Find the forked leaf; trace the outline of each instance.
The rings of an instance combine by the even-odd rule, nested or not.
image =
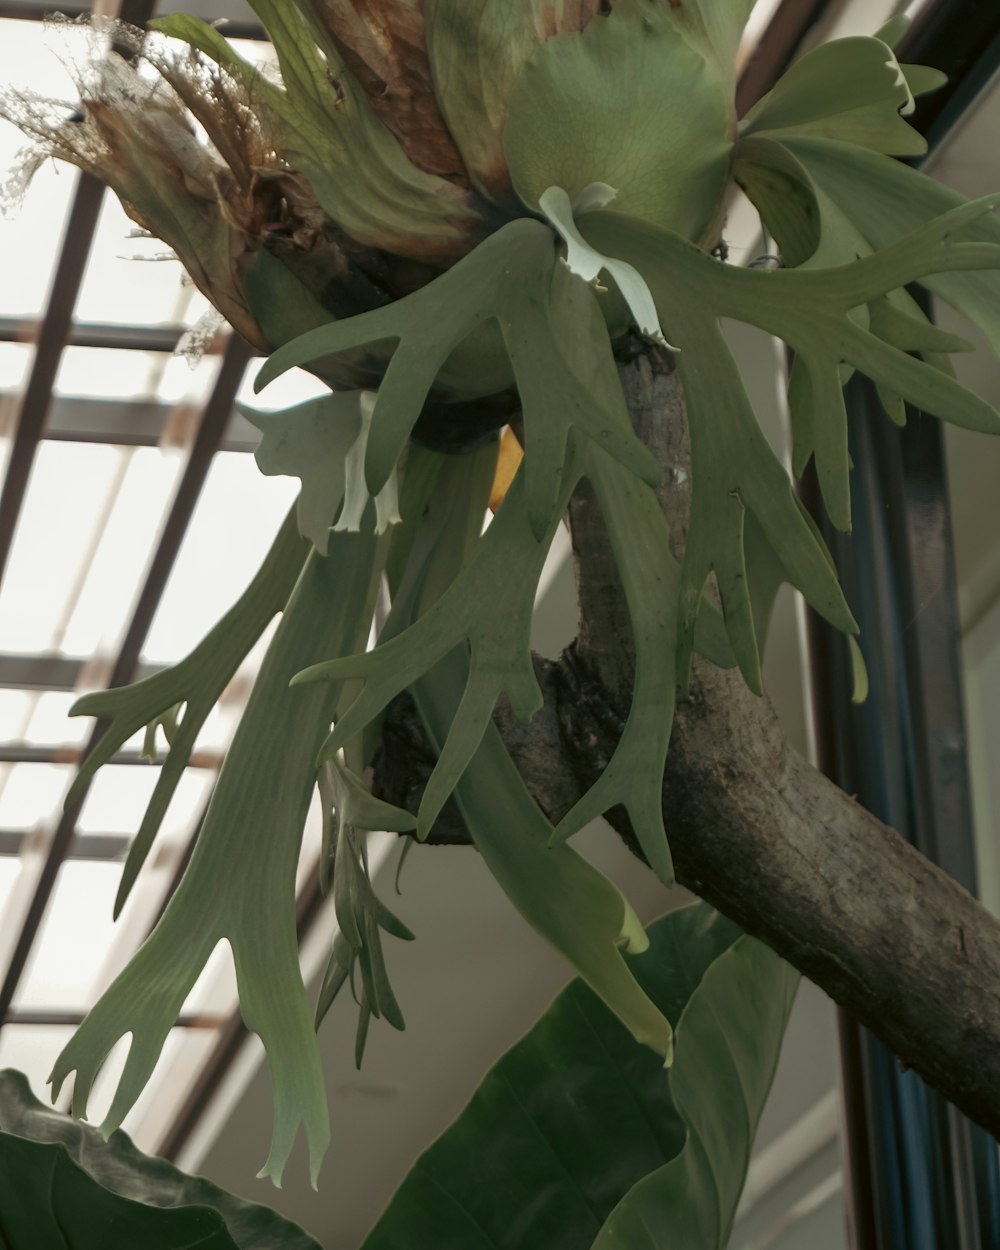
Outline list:
[[[470,653],[468,682],[422,800],[418,821],[418,836],[425,837],[484,735],[499,694],[506,692],[517,715],[526,721],[541,706],[541,695],[532,667],[529,643],[531,616],[536,588],[555,528],[579,473],[566,472],[554,523],[541,541],[535,538],[527,511],[523,475],[519,473],[481,544],[476,557],[432,607],[407,629],[365,653],[316,664],[296,676],[295,683],[363,678],[365,687],[341,716],[321,752],[328,759],[359,732],[398,694],[430,671],[452,651],[468,642]],[[497,611],[497,588],[506,586],[504,611]]]
[[[379,340],[398,340],[375,403],[366,459],[368,488],[377,495],[398,462],[432,386],[457,347],[472,333],[489,322],[498,325],[521,399],[526,438],[525,487],[533,529],[539,538],[552,524],[570,430],[575,428],[591,437],[634,472],[655,484],[660,468],[632,432],[610,425],[605,414],[572,374],[558,366],[558,346],[549,317],[553,269],[559,262],[553,233],[540,222],[522,218],[503,227],[445,273],[415,293],[384,308],[313,330],[276,351],[262,368],[255,384],[258,390],[290,368]]]
[[[455,799],[476,847],[493,876],[526,920],[570,962],[637,1040],[671,1062],[673,1033],[667,1020],[636,983],[622,953],[640,953],[648,944],[640,922],[617,888],[566,844],[551,846],[552,828],[525,787],[495,727],[491,723],[456,787]],[[452,653],[429,677],[416,683],[413,695],[433,745],[441,747],[466,677],[462,656]]]
[[[521,1250],[649,1250],[676,1245],[691,1250],[722,1250],[731,1226],[756,1126],[771,1081],[798,975],[769,951],[702,903],[673,912],[650,926],[650,950],[633,962],[642,986],[677,1030],[676,1062],[668,1073],[632,1039],[582,982],[575,982],[557,998],[540,1022],[495,1065],[458,1119],[416,1162],[361,1250],[399,1250],[417,1244],[488,1250],[505,1246]]]
[[[320,870],[322,888],[328,889],[330,866],[333,870],[333,890],[338,927],[322,984],[315,1017],[317,1027],[355,966],[361,969],[363,986],[356,1053],[359,1063],[368,1029],[367,1013],[387,1019],[396,1029],[404,1028],[403,1018],[390,984],[381,947],[380,929],[402,940],[412,940],[414,935],[376,895],[369,873],[365,842],[368,831],[411,831],[417,823],[411,814],[374,797],[355,774],[336,757],[322,763],[319,774],[320,793],[323,804],[323,841]]]
[[[338,688],[289,689],[289,680],[304,659],[351,651],[365,645],[386,542],[363,533],[334,536],[326,559],[312,551],[270,645],[221,773],[193,854],[180,883],[151,935],[95,1006],[56,1061],[51,1078],[55,1093],[74,1069],[73,1114],[84,1116],[93,1079],[115,1042],[129,1032],[132,1037],[128,1058],[102,1130],[106,1135],[118,1127],[144,1087],[186,997],[215,946],[226,939],[232,949],[243,1016],[248,1028],[258,1033],[267,1053],[274,1090],[275,1120],[271,1151],[262,1173],[278,1182],[301,1123],[306,1127],[314,1182],[329,1136],[322,1075],[308,1001],[299,968],[295,913],[295,878],[301,838],[315,774],[315,755],[336,709]]]
[[[662,782],[673,717],[676,682],[676,652],[680,567],[670,551],[669,528],[652,488],[588,442],[579,449],[580,466],[596,494],[622,583],[632,624],[635,667],[632,702],[619,743],[601,776],[562,819],[553,834],[554,841],[561,842],[618,803],[625,807],[649,865],[666,884],[674,877],[662,812]],[[558,306],[560,352],[568,367],[587,387],[611,418],[622,426],[630,425],[630,418],[613,360],[593,353],[589,322],[602,316],[597,301],[584,284],[567,272],[557,272],[553,287],[563,287]]]
[[[776,335],[795,349],[820,407],[815,436],[820,472],[834,501],[847,499],[846,431],[839,395],[842,364],[858,369],[887,390],[957,424],[984,431],[1000,431],[1000,413],[939,370],[889,344],[853,319],[852,311],[927,275],[1000,267],[1000,248],[992,242],[963,242],[987,232],[979,226],[1000,202],[996,196],[960,205],[872,255],[838,268],[761,271],[723,267],[679,237],[610,212],[589,213],[580,219],[581,230],[599,249],[642,265],[670,338],[682,348],[678,360],[690,414],[693,490],[691,527],[684,562],[678,672],[686,674],[704,579],[715,570],[730,637],[748,684],[759,689],[759,659],[743,564],[743,508],[753,512],[794,585],[838,628],[853,634],[856,629],[833,572],[795,502],[787,475],[760,431],[718,321],[722,318],[741,320]]]
[[[792,137],[785,144],[815,184],[848,216],[873,249],[880,250],[968,203],[962,196],[902,163],[840,143]],[[982,330],[995,353],[1000,354],[1000,274],[984,259],[980,266],[941,266],[937,271],[925,270],[914,279],[957,309]],[[993,213],[983,213],[955,228],[951,242],[1000,244],[1000,219]]]
[[[82,764],[66,796],[65,807],[70,808],[90,784],[98,769],[143,725],[154,727],[172,712],[174,727],[167,755],[140,826],[130,846],[114,908],[117,917],[141,869],[192,752],[201,727],[238,668],[271,619],[284,607],[307,553],[297,533],[293,512],[287,517],[268,554],[247,590],[189,655],[171,668],[131,685],[88,694],[75,701],[70,714],[92,716],[110,721],[105,733]],[[183,711],[177,724],[176,709],[183,704]],[[147,737],[144,749],[156,747]]]
[[[740,127],[741,135],[777,138],[792,136],[831,138],[897,156],[919,156],[927,151],[926,140],[903,119],[914,110],[914,99],[907,78],[888,45],[876,37],[848,37],[819,45],[787,69],[773,88],[745,115]]]
[[[525,787],[495,727],[490,723],[455,790],[455,798],[473,841],[496,880],[527,921],[574,966],[638,1040],[669,1059],[672,1041],[669,1023],[635,984],[620,949],[644,950],[646,937],[631,908],[612,884],[566,845],[550,846],[552,828]],[[438,491],[425,514],[414,551],[421,553],[408,588],[404,587],[393,607],[401,614],[400,628],[432,608],[468,560],[468,543],[463,530],[469,517],[485,506],[491,478],[478,482],[460,457],[442,457]],[[441,749],[468,680],[468,664],[460,649],[455,649],[426,677],[415,683],[412,692],[432,745]]]

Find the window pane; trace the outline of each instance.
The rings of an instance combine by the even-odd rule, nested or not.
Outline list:
[[[84,656],[100,650],[110,654],[122,635],[172,497],[182,464],[178,456],[153,448],[122,449],[123,473],[97,550],[61,640],[61,650],[67,654]]]
[[[51,1092],[47,1080],[58,1055],[74,1032],[72,1026],[56,1025],[29,1025],[5,1024],[0,1034],[0,1069],[13,1068],[25,1073],[35,1096],[46,1105],[50,1103]]]
[[[186,280],[182,267],[160,240],[137,237],[137,226],[127,216],[116,197],[108,194],[104,201],[76,308],[76,319],[83,321],[138,325],[181,324],[194,287]]]
[[[68,861],[61,866],[53,894],[27,963],[15,1000],[15,1007],[73,1009],[84,1010],[91,1005],[91,987],[109,952],[115,933],[112,911],[121,871],[118,864],[98,862]]]
[[[35,698],[34,706],[24,737],[28,744],[46,746],[79,745],[84,741],[93,722],[88,717],[69,717],[69,710],[77,698],[76,693],[68,691],[46,691]]]
[[[297,492],[298,480],[287,478],[266,478],[259,472],[252,457],[240,452],[219,453],[215,458],[144,649],[144,658],[156,662],[169,662],[184,656],[224,614],[247,586],[259,566]]]
[[[100,524],[105,500],[119,467],[121,454],[118,448],[88,444],[43,442],[39,448],[0,596],[0,650],[39,653],[52,648],[74,598],[81,570],[89,559],[91,545]]]
[[[80,814],[79,827],[81,834],[134,834],[139,826],[160,773],[159,765],[118,765],[108,764],[99,769]],[[188,768],[182,776],[165,817],[158,837],[169,838],[187,833],[200,811],[215,775],[211,771]]]
[[[50,819],[59,811],[65,791],[74,772],[73,766],[60,764],[16,764],[7,771],[5,780],[0,779],[0,829],[30,830]]]

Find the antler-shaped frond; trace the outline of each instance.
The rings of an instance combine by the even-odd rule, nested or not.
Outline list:
[[[728,317],[761,327],[792,346],[808,375],[815,410],[812,421],[818,474],[835,523],[849,526],[848,455],[841,366],[855,367],[890,392],[956,424],[983,431],[1000,432],[1000,413],[946,374],[899,349],[899,318],[877,319],[867,329],[852,317],[852,312],[911,282],[957,271],[1000,268],[1000,246],[965,239],[1000,202],[996,195],[955,208],[874,254],[834,269],[759,271],[723,267],[679,237],[606,211],[582,216],[579,227],[597,248],[641,265],[670,338],[676,342],[691,424],[693,495],[691,524],[684,564],[679,652],[680,672],[686,674],[704,581],[711,569],[716,574],[730,638],[749,685],[760,689],[759,657],[746,580],[742,537],[745,512],[753,513],[791,581],[831,623],[850,634],[857,631],[825,552],[794,498],[788,477],[760,431],[719,322]],[[946,341],[933,335],[936,347]]]
[[[129,849],[113,911],[117,917],[145,860],[193,750],[200,729],[241,663],[270,621],[286,604],[307,552],[296,531],[294,516],[290,513],[251,585],[188,657],[167,670],[132,685],[84,695],[74,704],[70,714],[93,716],[110,722],[98,743],[82,764],[64,802],[68,808],[86,791],[96,773],[136,731],[147,725],[145,752],[155,755],[155,728],[162,723],[168,740],[168,753],[141,824]]]
[[[179,886],[151,935],[97,1004],[57,1060],[51,1078],[56,1090],[75,1069],[74,1114],[84,1116],[91,1083],[113,1044],[126,1033],[133,1035],[127,1062],[102,1130],[107,1134],[117,1128],[146,1083],[177,1014],[212,950],[224,938],[231,946],[246,1026],[259,1034],[268,1057],[274,1087],[275,1125],[271,1151],[263,1172],[278,1181],[301,1122],[309,1140],[314,1181],[329,1135],[322,1075],[309,1006],[299,967],[295,915],[295,877],[301,837],[315,773],[316,752],[334,715],[340,691],[335,686],[293,691],[287,683],[304,658],[352,651],[365,643],[386,543],[370,534],[337,534],[326,559],[312,552],[281,620],[226,759],[193,854]]]
[[[375,403],[366,459],[367,486],[374,495],[381,490],[399,459],[434,382],[443,374],[472,394],[484,368],[479,352],[490,343],[478,337],[475,352],[461,364],[460,344],[485,325],[497,326],[521,400],[526,436],[525,479],[526,501],[535,535],[542,536],[552,524],[571,428],[592,438],[635,473],[655,485],[660,468],[630,430],[615,423],[560,360],[560,338],[551,320],[553,273],[559,261],[554,234],[540,222],[524,219],[506,225],[444,274],[414,294],[383,308],[309,332],[274,352],[257,377],[258,390],[294,365],[307,365],[326,356],[382,340],[398,340]],[[607,334],[593,348],[608,354]]]
[[[375,798],[338,758],[322,763],[319,775],[319,787],[323,808],[323,857],[321,861],[321,885],[328,890],[331,868],[338,929],[320,989],[315,1018],[318,1026],[349,976],[360,1008],[355,1055],[357,1067],[361,1066],[370,1017],[385,1018],[395,1029],[404,1029],[403,1016],[390,983],[382,950],[381,930],[401,940],[412,940],[414,935],[377,896],[371,879],[366,834],[373,831],[410,832],[417,823],[411,814]],[[356,966],[361,972],[360,995],[353,979]]]

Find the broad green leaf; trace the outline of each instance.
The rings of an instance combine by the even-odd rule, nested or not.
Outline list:
[[[564,32],[579,31],[599,9],[598,0],[425,0],[425,22],[428,54],[442,113],[476,187],[494,202],[510,207],[516,206],[501,143],[511,89],[524,62],[540,41]]]
[[[817,197],[802,167],[781,143],[768,139],[750,136],[740,140],[734,151],[733,178],[760,213],[763,224],[778,246],[785,264],[794,267],[805,263],[818,249],[822,225]]]
[[[902,14],[890,19],[873,34],[875,38],[887,44],[890,48],[894,49],[902,38],[907,32],[912,24],[912,17]]]
[[[731,94],[735,91],[739,50],[742,36],[756,0],[686,0],[683,4],[671,6],[670,20],[682,30],[690,42],[705,54],[713,73],[724,83]],[[662,6],[646,1],[646,7],[662,10]]]
[[[510,96],[503,146],[515,188],[527,207],[537,210],[542,194],[551,186],[563,187],[572,201],[593,183],[607,184],[617,192],[616,207],[625,214],[641,218],[692,239],[700,239],[716,218],[728,179],[732,109],[731,87],[718,75],[706,49],[689,39],[667,5],[617,4],[609,16],[591,21],[581,34],[560,36],[539,45],[519,74]]]
[[[707,968],[700,984],[686,1004],[677,1027],[676,1062],[670,1074],[670,1089],[679,1115],[688,1132],[682,1152],[634,1186],[609,1217],[592,1250],[658,1250],[680,1236],[694,1250],[725,1250],[751,1155],[753,1137],[774,1075],[783,1036],[800,975],[760,942],[744,935]]]
[[[75,702],[69,714],[93,716],[111,723],[82,764],[64,802],[69,809],[86,790],[97,771],[138,730],[148,725],[144,750],[148,753],[155,744],[155,728],[168,714],[172,728],[167,755],[140,826],[130,846],[114,908],[117,917],[144,862],[192,752],[202,726],[241,663],[273,617],[285,607],[307,552],[296,531],[294,513],[290,513],[256,576],[241,597],[187,657],[165,671],[131,685],[85,695]]]
[[[658,482],[659,467],[630,429],[614,425],[570,371],[558,367],[558,341],[550,318],[552,271],[560,264],[552,232],[539,222],[523,218],[503,227],[447,272],[417,292],[384,308],[314,330],[273,353],[254,384],[260,389],[289,368],[376,341],[399,340],[375,402],[366,460],[368,488],[377,495],[400,457],[433,383],[463,340],[488,322],[498,325],[520,395],[526,435],[525,487],[532,528],[539,538],[552,526],[570,429],[579,429],[647,481]],[[608,354],[607,331],[594,332],[593,351]]]
[[[97,1131],[45,1106],[34,1097],[23,1074],[8,1070],[0,1073],[0,1240],[6,1250],[205,1250],[319,1250],[318,1244],[298,1227],[270,1209],[238,1198],[200,1177],[185,1174],[165,1160],[142,1154],[120,1130],[105,1141]]]
[[[398,1250],[417,1244],[448,1250],[565,1250],[683,1246],[688,1250],[721,1250],[732,1221],[755,1129],[773,1072],[798,975],[760,944],[700,902],[672,913],[649,927],[650,949],[631,962],[641,985],[677,1030],[675,1062],[668,1072],[629,1036],[582,982],[571,983],[536,1026],[495,1065],[458,1119],[417,1161],[361,1250]]]
[[[306,1128],[314,1181],[330,1135],[322,1075],[308,1001],[299,968],[295,915],[295,877],[303,827],[316,773],[316,754],[336,710],[339,690],[334,686],[290,690],[288,681],[305,660],[352,652],[365,646],[386,543],[367,533],[333,535],[327,558],[311,552],[272,641],[222,769],[191,860],[176,891],[151,935],[96,1005],[57,1059],[51,1078],[55,1092],[74,1069],[73,1114],[84,1117],[93,1079],[116,1040],[131,1032],[129,1055],[102,1132],[116,1129],[145,1086],[183,1002],[216,945],[226,939],[232,949],[243,1015],[248,1028],[258,1033],[267,1054],[274,1089],[275,1123],[270,1154],[262,1173],[278,1182],[301,1123]]]
[[[850,37],[821,44],[787,69],[775,86],[747,113],[740,126],[741,135],[776,138],[792,136],[830,138],[899,156],[918,156],[926,152],[926,140],[903,119],[914,110],[914,99],[906,76],[888,45],[877,38]]]

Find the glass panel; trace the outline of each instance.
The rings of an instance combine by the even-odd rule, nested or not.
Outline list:
[[[171,662],[183,656],[196,644],[241,594],[258,568],[296,494],[299,482],[289,478],[264,478],[252,458],[240,452],[224,452],[216,455],[144,649],[144,658],[154,662]]]
[[[120,866],[111,862],[67,861],[61,866],[54,890],[30,955],[15,998],[15,1006],[22,1008],[48,1008],[85,1010],[91,1003],[91,988],[97,972],[102,966],[114,939],[113,904],[120,877]]]
[[[24,735],[25,741],[33,745],[56,746],[82,744],[89,732],[92,720],[86,717],[69,717],[69,710],[77,697],[76,693],[65,691],[46,691],[37,697]]]
[[[24,344],[4,342],[0,344],[0,392],[19,392],[25,384],[34,356],[34,348]],[[2,264],[2,250],[0,250],[0,264]],[[0,218],[0,228],[4,220]]]
[[[64,653],[84,656],[99,650],[106,652],[115,647],[124,630],[174,491],[182,463],[179,456],[152,448],[122,449],[124,472],[91,567],[62,639],[60,648]]]
[[[222,358],[218,356],[204,356],[193,366],[186,357],[175,355],[167,359],[164,363],[156,389],[157,398],[169,404],[202,405],[207,399],[218,374]]]
[[[11,689],[0,689],[0,743],[11,743],[22,740],[25,735],[25,729],[30,719],[32,711],[33,695],[27,691]]]
[[[180,264],[159,240],[137,236],[137,226],[125,213],[116,196],[105,197],[76,308],[76,319],[83,321],[136,325],[181,324],[193,289]]]
[[[17,859],[10,857],[0,857],[0,914],[3,914],[7,904],[12,895],[17,880],[21,870],[21,865]]]
[[[253,383],[264,362],[252,361],[245,375],[237,396],[237,402],[261,411],[274,411],[328,393],[330,388],[302,369],[294,369],[275,380],[260,395],[254,394]]]
[[[106,498],[118,471],[122,453],[117,448],[89,444],[43,442],[39,448],[0,596],[0,650],[39,653],[51,648],[75,596],[81,570],[89,560],[92,542],[100,524]]]
[[[0,316],[37,317],[44,305],[59,250],[52,243],[62,237],[67,208],[77,181],[76,172],[48,160],[39,168],[18,212],[0,217],[0,271],[5,276],[0,288]],[[74,99],[76,92],[63,63],[47,49],[47,31],[41,22],[5,20],[0,45],[0,83],[27,86],[39,95],[63,99]],[[20,165],[18,154],[27,146],[24,136],[9,123],[0,122],[0,171],[16,170]]]
[[[108,348],[72,346],[64,350],[54,385],[55,393],[61,395],[135,400],[153,397],[165,364],[170,358],[168,353]]]
[[[11,1068],[24,1072],[36,1097],[48,1107],[52,1091],[46,1082],[58,1055],[73,1034],[73,1027],[61,1025],[29,1025],[5,1024],[0,1034],[0,1069]]]
[[[81,834],[133,834],[138,828],[160,773],[159,765],[120,765],[108,764],[99,770],[92,784],[80,814],[78,827]],[[207,798],[207,791],[215,777],[212,771],[188,768],[182,776],[161,827],[159,838],[169,838],[187,833]]]
[[[10,768],[0,790],[0,828],[30,830],[54,816],[59,811],[65,790],[74,771],[72,765],[56,764],[16,764]]]

